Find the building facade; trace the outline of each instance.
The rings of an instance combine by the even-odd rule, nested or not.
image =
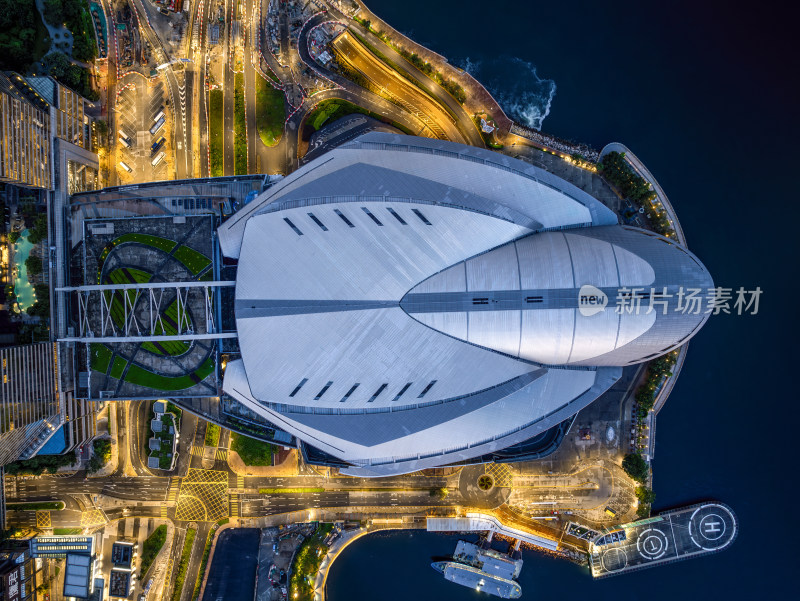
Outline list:
[[[45,443],[60,425],[61,420],[58,396],[58,384],[56,360],[56,345],[48,342],[0,349],[0,434],[0,464],[4,465],[15,460],[32,457]]]
[[[50,108],[43,98],[24,94],[20,89],[27,85],[22,77],[13,73],[9,75],[0,72],[0,181],[38,188],[48,189],[52,187],[51,159],[52,145],[50,130]]]
[[[91,121],[86,112],[87,100],[51,77],[23,77],[15,72],[0,73],[0,181],[31,187],[53,190],[57,186],[65,186],[70,193],[97,188],[97,157],[92,146]],[[65,165],[59,169],[59,154],[67,151],[68,155]],[[57,140],[65,147],[59,150]]]

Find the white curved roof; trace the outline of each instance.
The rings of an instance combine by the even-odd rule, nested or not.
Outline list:
[[[228,363],[223,390],[308,443],[356,465],[354,474],[379,475],[462,460],[524,441],[573,414],[614,384],[620,367],[666,351],[695,333],[707,316],[660,315],[656,312],[616,313],[613,299],[631,289],[672,291],[682,285],[711,285],[710,276],[691,253],[663,238],[616,225],[613,215],[595,200],[560,180],[513,159],[453,144],[400,136],[369,134],[310,163],[264,193],[219,229],[224,254],[238,259],[235,311],[242,361]],[[588,317],[578,312],[578,290],[592,284],[611,299],[608,308]]]

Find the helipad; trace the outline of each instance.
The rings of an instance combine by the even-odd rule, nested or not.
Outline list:
[[[732,510],[724,504],[707,503],[665,512],[656,517],[620,526],[620,531],[624,531],[625,536],[598,536],[591,545],[590,565],[594,578],[601,578],[720,551],[728,547],[734,540],[738,531],[738,523]]]

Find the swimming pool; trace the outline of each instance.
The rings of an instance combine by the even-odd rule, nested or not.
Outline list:
[[[29,230],[25,229],[21,234],[19,239],[14,245],[14,259],[17,270],[17,274],[14,280],[14,290],[19,307],[21,311],[25,311],[36,303],[35,291],[28,278],[27,269],[25,262],[29,256],[31,251],[34,246],[29,240]]]

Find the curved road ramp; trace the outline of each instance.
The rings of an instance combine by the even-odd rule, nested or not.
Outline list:
[[[603,578],[718,552],[729,547],[737,536],[738,522],[733,512],[728,506],[718,503],[705,503],[665,512],[655,517],[623,525],[616,529],[596,537],[590,545],[590,565],[593,577]]]

